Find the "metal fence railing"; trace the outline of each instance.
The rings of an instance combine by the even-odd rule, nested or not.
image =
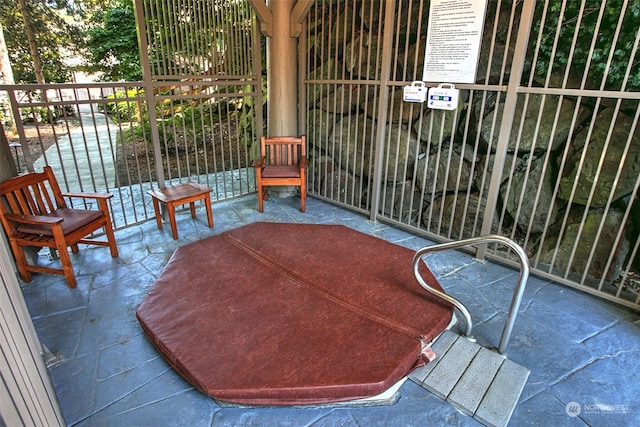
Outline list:
[[[640,91],[638,10],[630,2],[611,0],[505,2],[488,0],[475,84],[455,84],[460,91],[459,107],[454,111],[432,110],[424,104],[402,102],[403,86],[422,79],[430,1],[370,2],[347,0],[340,2],[315,2],[305,22],[305,56],[306,129],[312,157],[309,188],[315,195],[439,240],[450,241],[490,234],[505,235],[525,248],[532,261],[532,272],[626,305],[640,309],[638,195],[640,183]],[[478,257],[490,256],[513,264],[508,253],[492,245],[478,249]]]
[[[541,1],[528,0],[513,2],[488,0],[475,84],[459,84],[460,102],[456,111],[441,111],[402,101],[402,86],[422,78],[430,0],[376,2],[347,0],[313,3],[300,35],[301,69],[301,117],[309,145],[309,194],[444,242],[495,233],[508,237],[527,250],[533,273],[634,308],[640,308],[640,204],[638,197],[640,186],[640,86],[638,9],[625,0]],[[260,41],[252,12],[245,2],[214,2],[209,14],[200,9],[210,3],[191,0],[162,4],[150,0],[137,3],[145,76],[144,82],[17,86],[0,86],[9,99],[15,116],[23,118],[17,129],[22,167],[33,168],[40,162],[57,165],[68,189],[109,190],[117,194],[113,207],[117,227],[145,220],[151,215],[145,189],[192,178],[213,187],[215,200],[255,192],[250,163],[252,146],[263,128]],[[476,255],[514,263],[509,254],[494,245],[480,247]],[[51,147],[42,146],[45,132],[53,136]]]
[[[119,228],[153,218],[153,209],[146,191],[159,186],[158,174],[162,175],[163,185],[189,180],[200,182],[211,187],[213,200],[232,198],[255,191],[255,182],[249,156],[250,135],[239,125],[241,113],[234,104],[244,102],[246,95],[228,84],[223,91],[208,95],[205,102],[167,93],[154,97],[156,103],[158,140],[152,140],[151,123],[148,119],[149,104],[141,82],[112,84],[108,83],[5,86],[0,87],[10,101],[14,117],[18,117],[15,134],[9,134],[10,141],[19,143],[14,152],[21,172],[40,170],[46,165],[52,166],[65,191],[107,191],[114,194],[111,204],[114,226]]]

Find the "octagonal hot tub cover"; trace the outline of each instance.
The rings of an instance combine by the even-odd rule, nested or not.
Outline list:
[[[395,384],[412,370],[426,363],[423,348],[446,328],[452,317],[452,307],[428,293],[414,279],[412,267],[414,251],[340,225],[254,223],[177,248],[137,312],[137,317],[147,337],[174,369],[196,388],[217,400],[247,405],[294,405],[339,402],[376,396]],[[431,286],[442,289],[423,262],[422,273]]]

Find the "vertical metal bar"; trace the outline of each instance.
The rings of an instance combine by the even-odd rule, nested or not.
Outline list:
[[[582,3],[579,11],[570,49],[569,52],[569,61],[565,69],[562,85],[563,89],[566,86],[570,72],[575,49],[584,12],[584,3]],[[581,97],[578,97],[574,110],[572,121],[570,125],[570,134],[575,129],[578,112],[581,106]],[[554,187],[551,199],[553,204],[548,208],[551,213],[556,203],[560,183],[558,179]],[[537,265],[542,248],[547,236],[545,231],[540,238],[539,249],[534,258],[534,265]],[[569,147],[571,147],[567,144],[560,164],[559,175],[564,168]],[[544,229],[548,230],[552,218],[549,214],[545,221]],[[544,87],[548,86],[551,69],[549,68],[547,72],[547,76]],[[555,33],[559,33],[562,20],[563,19],[559,19],[558,26]],[[550,61],[555,61],[555,40],[554,43],[554,51]],[[541,29],[537,46],[541,43],[541,39],[543,32]],[[564,98],[561,96],[559,100],[558,111]],[[549,160],[550,150],[547,153],[545,162]],[[555,123],[557,123],[557,117],[554,123],[554,130],[553,134],[555,134]],[[546,6],[548,2],[545,2],[545,8],[544,12],[546,13]],[[532,67],[535,68],[535,61]]]
[[[297,51],[298,58],[297,65],[298,84],[297,88],[298,94],[298,104],[300,107],[308,105],[306,88],[304,81],[309,72],[308,63],[305,59],[306,58],[307,44],[307,20],[305,19],[302,23],[302,30],[298,38]],[[307,108],[298,108],[297,136],[306,135],[306,129],[301,126],[301,124],[307,124]],[[307,137],[307,145],[310,138]],[[307,181],[309,181],[309,177],[307,177]]]
[[[153,147],[157,179],[158,185],[162,188],[166,187],[162,161],[159,134],[157,125],[152,125],[157,123],[152,76],[148,54],[149,48],[146,36],[146,25],[144,19],[144,12],[142,8],[142,2],[138,1],[135,4],[135,13],[137,25],[140,30],[139,36],[141,64],[143,73],[143,84],[145,91],[145,96],[147,111],[151,125],[150,130]]]
[[[253,65],[253,81],[255,93],[255,106],[254,110],[256,126],[254,130],[253,140],[256,141],[263,135],[264,123],[263,111],[262,74],[261,47],[261,37],[255,14],[251,11],[251,20],[253,24],[252,43]]]
[[[521,79],[526,60],[526,53],[530,31],[532,26],[536,0],[524,0],[521,15],[516,41],[514,57],[511,66],[511,70],[504,107],[503,114],[491,178],[486,208],[481,229],[481,234],[489,234],[491,230],[492,219],[498,204],[499,186],[502,176],[502,172],[510,136],[518,93],[517,92]],[[487,247],[479,247],[476,256],[482,260]]]
[[[28,172],[32,173],[34,172],[33,163],[30,152],[23,122],[23,117],[20,110],[16,96],[17,89],[7,90],[7,92],[10,103],[16,129],[18,134],[25,163],[25,167]]]
[[[638,127],[638,122],[640,115],[640,103],[636,108],[636,112],[620,161],[621,167],[618,168],[614,180],[611,185],[611,190],[604,211],[603,217],[594,241],[599,241],[601,232],[612,203],[614,194],[627,159],[628,154],[633,142],[633,137]],[[598,291],[601,291],[608,272],[617,251],[616,250],[622,238],[624,238],[625,227],[621,226],[618,231],[616,237],[612,243],[611,248],[611,252],[604,268],[601,280],[597,287]],[[621,222],[622,224],[626,224],[633,204],[633,200],[636,196],[640,181],[639,175],[634,186],[634,190],[631,194],[631,200],[628,202],[626,211]],[[592,251],[589,256],[586,265],[590,266],[595,251]],[[583,274],[581,282],[584,283],[588,272],[588,267]],[[619,98],[616,107],[620,105],[621,101]],[[630,258],[630,265],[634,258]],[[612,127],[615,123],[615,119],[612,123]]]
[[[395,13],[395,2],[384,2],[385,4],[382,57],[382,61],[380,75],[380,100],[378,106],[377,117],[387,117],[387,113],[389,101],[389,90],[388,86],[391,72],[391,66],[393,38],[393,29]],[[382,172],[383,162],[384,138],[386,131],[386,120],[378,120],[373,140],[375,144],[374,172],[372,182],[371,190],[370,221],[376,223],[379,207],[379,203],[381,188]]]
[[[608,56],[607,61],[600,85],[600,90],[604,90],[613,58],[616,52],[616,47],[622,26],[624,18],[628,3],[628,0],[624,0],[621,8],[620,9],[618,20],[611,45]]]
[[[578,182],[578,178],[582,172],[583,167],[588,144],[585,144],[580,155],[576,173],[576,179],[572,187],[565,212],[560,229],[559,236],[563,236],[565,232],[570,212],[570,208],[573,203],[574,197]],[[604,13],[606,1],[602,1],[599,11],[585,67],[584,68],[580,88],[584,89],[586,85],[593,53],[597,41],[597,37]],[[590,139],[595,123],[602,99],[598,97],[593,108],[593,112],[586,136],[586,142]],[[553,253],[552,259],[548,271],[552,271],[561,242],[561,238],[558,238]],[[567,145],[562,159],[560,171],[564,169],[565,164],[569,149],[569,145]],[[570,268],[570,262],[567,266],[564,277],[567,278]],[[575,246],[570,257],[572,259],[575,253]],[[582,97],[578,97],[578,104],[582,103]],[[574,121],[577,114],[577,109],[574,113]],[[556,188],[560,185],[558,181]],[[580,238],[578,234],[577,240]]]
[[[204,71],[201,44],[204,33],[201,27],[201,20],[199,14],[199,9],[200,9],[198,0],[189,0],[187,3],[187,7],[189,11],[190,20],[186,23],[187,33],[190,43],[189,45],[191,50],[190,58],[191,58],[190,74],[195,77],[201,77],[204,73]]]

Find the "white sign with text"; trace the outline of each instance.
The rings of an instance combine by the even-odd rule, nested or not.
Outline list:
[[[423,81],[432,82],[475,83],[475,77],[482,35],[487,0],[431,0],[423,75]]]

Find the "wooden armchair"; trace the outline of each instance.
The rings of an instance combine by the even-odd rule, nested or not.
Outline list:
[[[308,166],[308,160],[306,156],[306,141],[305,136],[297,137],[275,137],[267,138],[263,136],[260,143],[261,157],[252,163],[256,170],[256,174],[259,208],[259,212],[263,212],[263,201],[268,198],[267,187],[272,186],[300,186],[301,211],[305,213],[306,185],[306,170]]]
[[[25,282],[32,281],[31,272],[50,273],[64,275],[69,288],[74,288],[77,284],[67,247],[71,247],[73,253],[79,253],[78,243],[109,246],[112,257],[118,257],[118,252],[107,202],[112,194],[82,193],[62,193],[51,168],[47,165],[42,172],[15,177],[0,183],[0,219],[9,240],[16,262],[19,273]],[[24,250],[24,246],[57,248],[62,268],[55,268],[28,264]],[[74,209],[67,207],[64,197],[76,197],[97,200],[99,210]],[[101,228],[105,230],[107,241],[97,240],[86,237]]]

